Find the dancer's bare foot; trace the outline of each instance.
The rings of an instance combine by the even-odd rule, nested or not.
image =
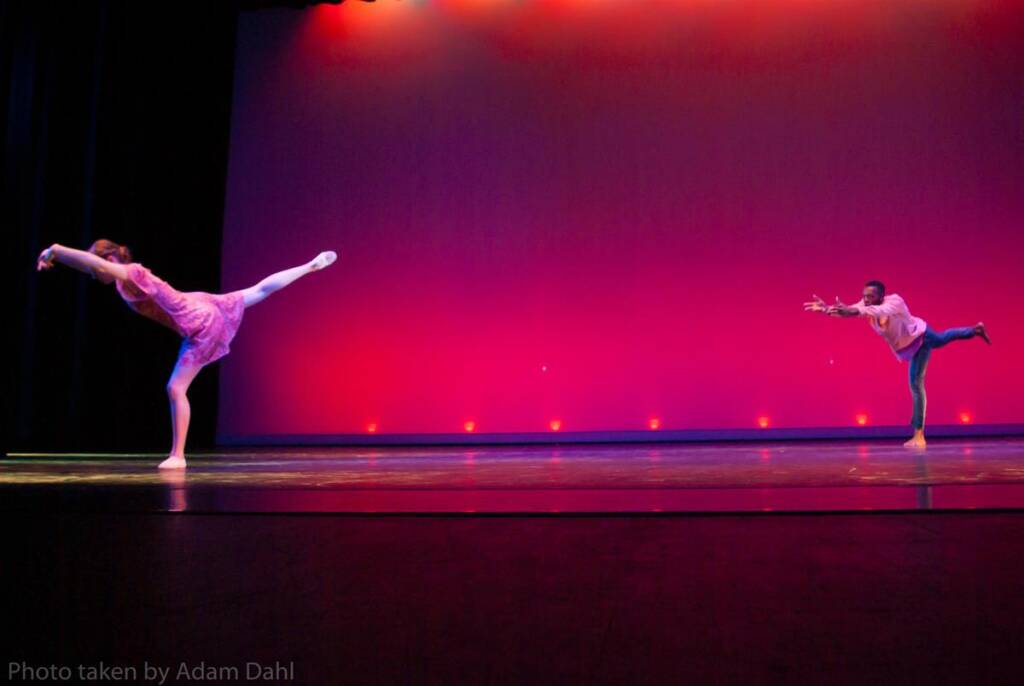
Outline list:
[[[905,448],[914,449],[926,449],[926,442],[924,437],[916,435],[907,441],[903,444]]]
[[[313,271],[317,271],[325,268],[335,262],[337,258],[337,253],[333,251],[324,251],[317,256],[310,264]]]
[[[186,469],[186,461],[184,457],[178,456],[170,456],[158,465],[158,469]]]
[[[991,345],[991,341],[987,333],[986,328],[983,322],[979,322],[973,329],[975,335],[980,337],[989,345]]]

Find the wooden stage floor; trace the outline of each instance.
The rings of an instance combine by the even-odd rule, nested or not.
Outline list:
[[[803,441],[754,443],[477,446],[240,449],[193,455],[185,473],[156,470],[161,455],[117,454],[13,454],[0,461],[0,510],[64,509],[109,512],[304,512],[378,514],[720,513],[1024,509],[1024,438],[935,439],[924,452],[905,450],[898,441]]]

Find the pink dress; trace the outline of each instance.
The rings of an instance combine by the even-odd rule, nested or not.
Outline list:
[[[245,307],[242,291],[223,294],[212,294],[204,292],[179,292],[139,263],[126,264],[127,279],[115,282],[119,294],[133,310],[172,329],[184,338],[179,354],[179,362],[199,366],[209,364],[228,354],[231,342],[240,326]]]

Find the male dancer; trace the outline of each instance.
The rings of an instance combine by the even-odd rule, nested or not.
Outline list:
[[[953,340],[968,339],[976,336],[991,344],[984,325],[980,322],[972,327],[953,328],[937,333],[920,318],[912,316],[902,298],[896,294],[886,295],[884,283],[873,279],[865,284],[861,300],[854,305],[848,306],[839,301],[837,296],[835,305],[828,305],[815,294],[813,301],[803,304],[806,311],[822,312],[835,317],[867,317],[872,328],[885,339],[898,359],[910,362],[909,376],[910,388],[913,400],[913,412],[911,422],[914,432],[913,437],[904,444],[907,448],[925,448],[924,425],[926,405],[924,378],[932,350],[944,346]]]

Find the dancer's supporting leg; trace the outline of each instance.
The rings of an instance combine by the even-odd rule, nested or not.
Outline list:
[[[984,324],[980,322],[973,327],[961,327],[949,329],[936,333],[930,328],[926,330],[925,337],[921,347],[914,356],[910,364],[909,375],[910,388],[913,400],[913,411],[911,423],[914,430],[914,436],[903,445],[912,448],[926,448],[926,441],[924,435],[924,426],[926,411],[926,395],[924,383],[928,363],[933,349],[942,347],[955,340],[965,340],[977,336],[982,338],[987,344],[991,344]]]
[[[337,254],[332,251],[325,251],[306,264],[272,274],[253,286],[243,290],[244,303],[246,307],[259,303],[267,297],[305,275],[322,269],[333,263],[337,258]]]
[[[172,447],[169,457],[159,464],[160,469],[180,469],[186,467],[184,450],[190,419],[190,406],[187,396],[188,387],[202,368],[180,355],[167,385],[172,427]]]
[[[932,350],[927,337],[911,361],[909,371],[909,381],[913,404],[913,410],[911,422],[914,432],[914,436],[903,445],[909,448],[924,448],[926,444],[924,436],[924,424],[926,409],[925,375]]]

